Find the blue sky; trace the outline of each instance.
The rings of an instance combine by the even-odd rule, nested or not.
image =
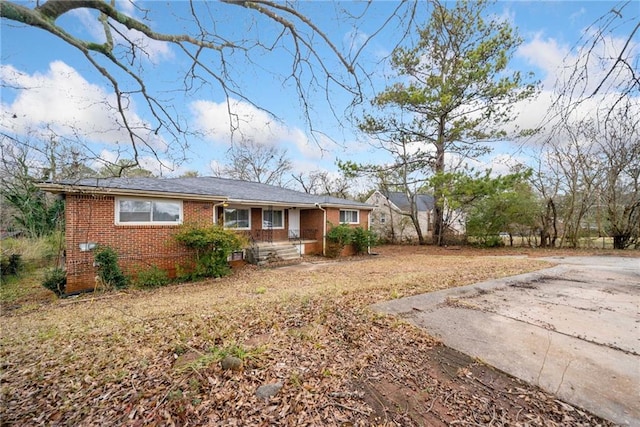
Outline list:
[[[115,125],[109,106],[113,101],[112,88],[79,53],[44,31],[1,20],[2,108],[0,123],[3,132],[25,139],[47,127],[63,137],[80,139],[96,154],[109,159],[129,156],[122,149],[123,134]],[[229,70],[246,97],[267,111],[263,111],[239,99],[232,99],[230,104],[243,119],[240,133],[261,143],[286,148],[297,172],[323,169],[335,171],[335,158],[359,161],[385,161],[379,153],[373,153],[364,135],[359,135],[343,115],[350,99],[347,93],[334,86],[330,88],[331,103],[338,117],[331,113],[322,87],[311,84],[309,89],[312,125],[317,132],[313,135],[306,121],[292,80],[282,80],[290,72],[288,55],[281,49],[273,53],[255,50],[250,62],[242,55],[233,55],[228,62]],[[604,1],[500,1],[493,6],[491,12],[512,22],[524,40],[511,65],[515,69],[535,72],[536,79],[541,81],[543,91],[538,101],[520,108],[523,113],[519,121],[523,127],[536,125],[549,108],[550,93],[562,63],[589,25],[618,3]],[[167,160],[173,171],[165,169],[162,174],[171,175],[194,169],[207,176],[216,162],[224,162],[225,153],[231,142],[226,97],[217,85],[206,86],[185,96],[179,89],[188,61],[175,47],[164,43],[150,42],[147,47],[149,58],[141,61],[147,86],[161,96],[191,130],[197,130],[201,134],[187,137],[190,146],[186,161],[178,165]],[[366,9],[365,18],[357,20],[346,17],[346,11],[357,16],[365,10],[367,4],[352,2],[304,2],[300,7],[346,56],[364,38],[371,34],[399,3],[379,0]],[[256,20],[243,8],[228,5],[197,3],[204,20],[207,13],[215,17],[215,30],[234,40],[259,38],[265,43],[274,41],[280,30],[265,20]],[[184,17],[188,2],[135,2],[121,1],[116,3],[122,11],[141,16],[140,8],[149,8],[153,30],[171,33],[183,33],[193,29],[193,22]],[[361,63],[374,77],[366,88],[371,93],[383,89],[388,68],[381,60],[392,50],[399,34],[394,23],[370,41],[362,53]],[[94,16],[77,10],[60,21],[73,35],[100,41],[100,29]],[[510,161],[522,160],[523,152],[508,143],[495,145],[495,151],[475,166],[480,167],[490,166],[497,170]],[[133,122],[149,120],[139,99],[128,108]],[[334,58],[318,43],[320,53],[332,70],[340,70]],[[163,134],[150,137],[151,146],[160,147],[171,141]],[[157,169],[157,161],[147,154],[145,167]],[[640,14],[640,1],[630,7]],[[220,66],[213,58],[212,67]],[[625,26],[618,33],[624,36]]]

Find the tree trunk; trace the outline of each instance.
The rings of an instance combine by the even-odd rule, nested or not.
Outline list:
[[[434,187],[434,229],[433,233],[434,239],[434,243],[439,246],[444,245],[444,230],[445,226],[444,221],[444,199],[443,190],[440,186]],[[444,140],[445,134],[444,124],[446,121],[446,117],[441,117],[439,121],[438,137],[435,145],[436,151],[436,156],[434,164],[434,171],[436,175],[444,173],[445,169],[445,144]]]
[[[615,235],[617,236],[613,236],[613,249],[624,250],[628,246],[629,236],[625,235]]]

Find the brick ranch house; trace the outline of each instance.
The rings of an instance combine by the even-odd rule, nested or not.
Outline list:
[[[297,257],[306,254],[325,254],[327,228],[342,223],[369,229],[369,215],[374,206],[349,200],[325,196],[318,196],[283,188],[259,183],[211,177],[194,177],[190,178],[95,178],[72,181],[46,182],[37,185],[43,190],[65,198],[65,263],[67,275],[66,293],[71,294],[94,289],[96,272],[93,250],[97,245],[109,246],[118,253],[120,266],[128,274],[154,265],[167,271],[174,278],[178,268],[192,259],[193,253],[173,240],[172,236],[183,223],[207,225],[216,223],[246,234],[253,245],[286,245],[297,248]]]

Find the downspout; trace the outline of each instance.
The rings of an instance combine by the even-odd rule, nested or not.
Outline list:
[[[323,256],[326,256],[326,244],[327,224],[327,216],[326,209],[322,208],[322,207],[319,203],[315,203],[315,206],[322,211],[323,211],[323,235],[322,252]]]
[[[371,222],[372,210],[370,210],[368,214],[368,225],[367,230],[370,234],[371,232]],[[370,240],[368,243],[367,251],[368,255],[371,255],[371,249]]]
[[[218,224],[219,220],[217,210],[218,207],[223,206],[221,207],[225,207],[229,206],[227,201],[222,201],[224,202],[215,203],[213,206],[214,225],[220,225]]]

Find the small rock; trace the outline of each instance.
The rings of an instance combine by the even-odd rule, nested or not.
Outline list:
[[[221,364],[221,366],[223,370],[229,370],[238,371],[242,370],[243,366],[243,363],[241,359],[237,357],[233,356],[226,356],[222,359]]]
[[[259,398],[266,400],[273,396],[277,394],[283,386],[283,384],[279,382],[263,385],[256,390],[255,395]]]

